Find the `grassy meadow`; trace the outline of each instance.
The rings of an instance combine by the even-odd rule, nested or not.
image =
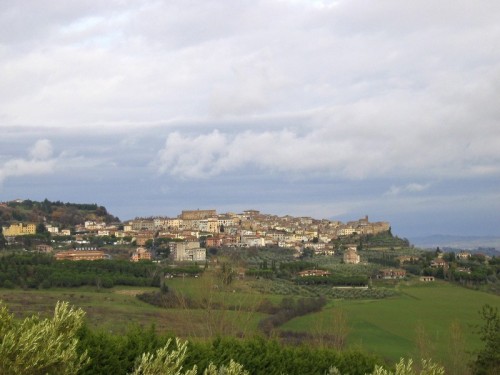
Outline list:
[[[474,327],[482,323],[478,312],[485,303],[500,308],[500,297],[464,288],[438,281],[434,283],[401,283],[395,286],[398,295],[390,298],[371,300],[330,299],[322,311],[293,319],[279,328],[283,331],[305,332],[320,337],[322,333],[335,335],[341,331],[347,333],[347,345],[360,348],[392,361],[404,357],[429,355],[438,359],[444,359],[462,343],[465,350],[470,351],[481,345]],[[236,280],[228,287],[220,287],[209,272],[198,278],[179,278],[167,280],[168,287],[198,301],[204,301],[206,307],[196,309],[182,308],[164,309],[150,305],[134,297],[137,293],[158,290],[154,288],[133,288],[119,287],[97,290],[91,287],[39,290],[0,289],[0,297],[17,316],[24,316],[36,313],[50,315],[57,300],[63,300],[85,309],[89,326],[113,332],[122,332],[132,325],[138,324],[144,327],[154,324],[158,331],[193,339],[200,339],[222,335],[250,336],[258,332],[258,323],[266,314],[256,312],[255,307],[265,299],[278,304],[285,295],[272,288],[272,280]]]
[[[394,361],[401,357],[422,356],[445,359],[458,343],[455,337],[462,335],[465,351],[472,351],[480,346],[480,342],[476,327],[482,324],[479,312],[484,303],[500,308],[500,298],[494,295],[462,288],[448,283],[439,281],[426,284],[418,283],[398,286],[400,296],[391,298],[376,300],[333,300],[321,312],[294,319],[281,327],[286,330],[301,331],[315,330],[335,333],[335,319],[338,319],[338,311],[342,312],[347,321],[348,329],[348,344],[377,354]],[[455,328],[453,333],[452,324]]]

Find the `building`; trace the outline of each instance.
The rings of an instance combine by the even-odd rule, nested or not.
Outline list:
[[[355,246],[351,246],[344,252],[343,259],[344,263],[349,264],[356,264],[360,263],[360,257]]]
[[[471,253],[469,252],[464,251],[460,251],[457,255],[456,253],[456,258],[461,260],[465,260],[471,258]]]
[[[52,246],[44,244],[38,244],[40,245],[36,245],[36,251],[42,253],[49,253],[53,251],[53,250]]]
[[[105,255],[103,251],[97,250],[71,250],[67,251],[63,251],[55,254],[55,260],[69,260],[73,261],[84,260],[96,260],[105,259]]]
[[[31,223],[24,225],[23,223],[19,223],[17,224],[12,224],[8,227],[2,227],[2,231],[4,236],[12,236],[31,235],[36,234],[36,225]]]
[[[171,257],[176,261],[182,262],[183,261],[206,261],[206,249],[199,246],[199,242],[195,241],[186,241],[184,242],[170,242],[169,245],[171,252]]]
[[[153,219],[135,219],[128,224],[132,226],[132,231],[154,231],[155,229],[155,224]]]
[[[406,275],[406,270],[402,269],[385,268],[387,269],[383,269],[378,272],[377,278],[382,279],[401,279],[405,277]]]
[[[216,211],[215,209],[212,209],[208,210],[183,210],[180,216],[181,219],[186,220],[201,220],[215,217],[217,216]]]
[[[244,235],[246,236],[241,236],[241,238],[240,243],[245,246],[250,247],[264,247],[265,245],[265,240],[264,238],[252,235]]]
[[[435,281],[435,277],[433,276],[421,276],[419,280],[423,282],[433,282]]]
[[[330,272],[325,270],[318,270],[314,269],[316,270],[309,270],[301,271],[297,274],[301,277],[317,276],[322,277],[329,276],[330,274]]]
[[[338,235],[336,236],[349,236],[355,233],[356,233],[356,229],[351,227],[345,227],[338,229],[336,234]]]
[[[448,263],[444,260],[440,258],[436,258],[436,259],[431,260],[430,266],[433,268],[439,268],[448,269],[449,267]]]
[[[142,247],[138,247],[134,252],[131,258],[132,263],[133,262],[137,262],[141,260],[150,260],[152,259],[152,255],[151,254],[146,248]]]

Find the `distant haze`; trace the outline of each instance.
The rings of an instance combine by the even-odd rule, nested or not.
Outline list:
[[[184,209],[215,208],[219,212],[257,209],[263,212],[348,221],[369,215],[371,221],[390,221],[395,235],[408,238],[438,233],[454,235],[500,236],[500,71],[499,26],[500,2],[492,0],[477,2],[442,0],[365,2],[360,0],[172,1],[30,1],[4,1],[0,10],[0,202],[17,198],[98,203],[122,219],[153,215],[175,216]]]

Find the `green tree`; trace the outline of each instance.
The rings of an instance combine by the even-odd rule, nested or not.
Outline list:
[[[170,338],[165,346],[157,350],[154,354],[150,353],[144,353],[140,358],[136,365],[132,375],[197,375],[197,367],[196,365],[189,369],[184,371],[183,368],[187,353],[187,342],[182,342],[178,339],[176,339],[175,349],[169,349],[172,341]],[[202,374],[206,375],[248,375],[249,373],[242,368],[244,367],[231,359],[228,366],[223,365],[218,368],[211,362]]]
[[[83,323],[84,314],[83,310],[70,308],[67,302],[58,302],[55,308],[53,319],[41,319],[37,316],[28,317],[21,321],[16,321],[4,305],[0,303],[0,374],[76,374],[88,361],[87,353],[78,354],[76,333]]]
[[[224,285],[230,285],[232,282],[236,273],[230,264],[228,264],[224,262],[219,270],[217,275],[223,284]]]
[[[2,232],[2,228],[0,225],[0,249],[2,249],[6,247],[7,242]]]
[[[481,340],[484,344],[484,346],[477,354],[477,356],[471,366],[474,374],[481,375],[492,375],[500,373],[500,316],[498,312],[498,308],[494,308],[487,304],[482,307],[480,314],[484,321],[483,325],[479,331]]]
[[[46,226],[42,223],[39,223],[36,228],[36,234],[43,234],[48,233]]]
[[[399,363],[396,364],[394,372],[387,370],[380,366],[376,366],[374,372],[370,375],[436,375],[444,375],[445,371],[443,367],[439,365],[434,363],[430,360],[421,360],[421,371],[415,370],[413,367],[413,360],[409,359],[406,363],[402,358]],[[335,371],[330,373],[335,374]]]

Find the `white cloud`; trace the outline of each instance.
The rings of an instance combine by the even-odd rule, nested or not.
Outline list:
[[[414,117],[405,122],[402,114],[383,112],[384,102],[379,101],[376,105],[369,103],[361,103],[353,107],[319,111],[310,115],[308,123],[318,125],[296,126],[279,130],[245,129],[221,132],[216,130],[208,133],[196,134],[180,131],[172,133],[166,139],[165,147],[159,152],[156,165],[160,173],[166,173],[183,178],[202,178],[242,170],[249,167],[255,167],[267,173],[281,172],[302,175],[306,178],[319,173],[325,176],[353,179],[366,179],[383,177],[424,178],[491,176],[499,175],[498,164],[500,160],[500,149],[493,147],[479,147],[483,136],[480,123],[473,131],[451,127],[449,133],[440,137],[435,133],[441,131],[439,124],[434,123],[435,129],[429,123],[433,121],[426,118],[425,113],[418,117],[418,108],[426,107],[407,105],[406,113],[414,112]],[[491,129],[488,133],[491,139],[500,138],[500,129]],[[405,190],[412,193],[426,186],[410,185]],[[377,127],[376,123],[386,123],[385,127]],[[261,123],[265,124],[266,120],[262,118]]]
[[[394,185],[390,187],[390,189],[384,194],[387,195],[398,195],[404,193],[419,193],[424,191],[428,189],[432,185],[429,183],[422,184],[418,183],[410,183],[403,186],[398,186]]]
[[[46,139],[42,139],[44,140],[38,140],[33,147],[30,152],[30,156],[35,160],[44,160],[49,159],[52,155],[53,151],[51,142]]]
[[[21,158],[15,158],[7,160],[0,164],[0,187],[6,179],[10,177],[38,175],[48,174],[55,171],[56,159],[52,158],[52,146],[50,141],[44,139],[36,142],[30,152],[30,158],[23,159]]]

